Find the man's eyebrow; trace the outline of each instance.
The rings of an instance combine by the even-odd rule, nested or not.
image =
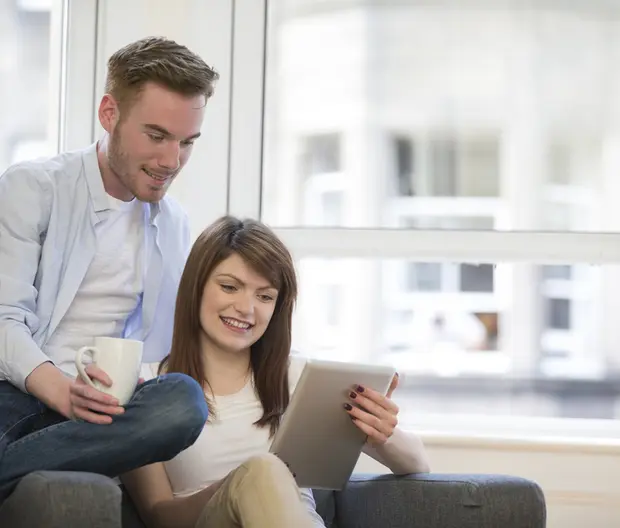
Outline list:
[[[145,124],[144,127],[152,131],[157,132],[167,137],[174,137],[172,133],[160,126],[155,124]],[[184,141],[197,139],[202,133],[198,132],[185,139]]]
[[[246,285],[242,280],[233,274],[227,273],[221,273],[216,276],[219,277],[225,277],[230,278],[234,280],[240,284],[244,286]],[[277,288],[271,285],[267,285],[259,288],[261,290],[265,290],[270,289],[277,290]]]

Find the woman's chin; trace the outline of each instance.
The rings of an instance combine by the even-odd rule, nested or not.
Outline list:
[[[248,350],[250,348],[251,344],[248,339],[234,338],[233,339],[229,338],[220,340],[219,343],[221,348],[226,351],[230,353],[241,353]]]

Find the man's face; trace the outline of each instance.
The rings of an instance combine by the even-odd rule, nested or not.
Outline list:
[[[189,159],[195,140],[199,137],[204,115],[206,101],[204,96],[186,97],[155,84],[149,83],[144,88],[136,100],[128,104],[117,123],[112,123],[108,130],[110,135],[107,156],[112,181],[107,181],[106,191],[120,199],[132,196],[143,202],[157,202],[162,199],[171,183]]]

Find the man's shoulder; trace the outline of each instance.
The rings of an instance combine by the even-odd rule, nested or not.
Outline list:
[[[78,176],[82,173],[84,148],[83,150],[69,151],[65,152],[49,157],[43,157],[20,161],[8,167],[0,176],[1,179],[12,184],[28,186],[35,185],[54,185],[70,176]]]

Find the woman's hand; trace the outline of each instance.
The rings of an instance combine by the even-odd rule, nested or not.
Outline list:
[[[392,394],[398,385],[399,374],[396,373],[387,392],[386,397],[372,389],[360,386],[355,387],[349,394],[352,404],[347,403],[343,406],[357,427],[367,435],[367,443],[375,447],[382,445],[391,437],[398,423],[399,408],[391,399]]]

